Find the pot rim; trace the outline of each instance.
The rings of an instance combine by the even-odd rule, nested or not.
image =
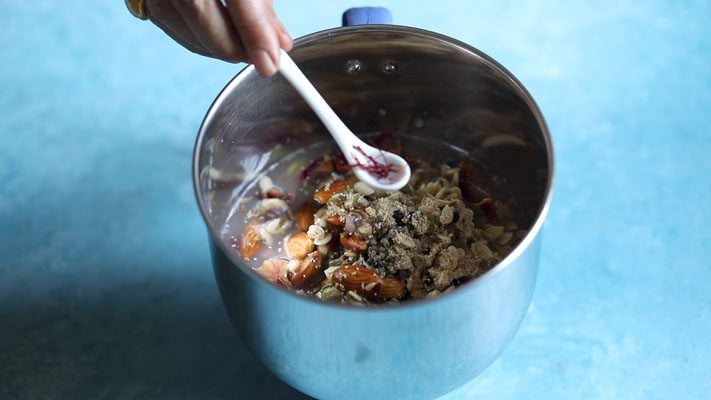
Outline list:
[[[429,306],[472,291],[492,278],[509,266],[527,250],[540,233],[549,210],[552,197],[555,172],[554,150],[548,126],[536,102],[521,82],[507,69],[495,60],[475,47],[445,35],[423,29],[391,24],[387,25],[366,25],[350,26],[328,29],[305,35],[294,40],[294,47],[315,41],[325,37],[329,37],[355,32],[380,32],[397,33],[434,39],[459,49],[481,59],[503,75],[516,90],[532,112],[540,128],[546,147],[548,173],[543,203],[536,215],[535,221],[526,235],[516,247],[503,259],[487,272],[447,293],[443,293],[431,299],[412,299],[402,303],[362,307],[345,304],[325,302],[317,299],[300,295],[289,289],[268,282],[238,257],[226,245],[215,228],[208,219],[205,204],[200,192],[200,157],[207,129],[216,112],[228,94],[255,69],[253,65],[248,65],[232,78],[219,93],[210,106],[200,126],[193,151],[192,174],[194,193],[199,206],[202,218],[208,229],[210,238],[235,267],[239,268],[251,279],[258,281],[258,284],[286,293],[296,301],[302,301],[312,305],[319,305],[323,307],[334,307],[355,312],[397,312],[409,309]]]

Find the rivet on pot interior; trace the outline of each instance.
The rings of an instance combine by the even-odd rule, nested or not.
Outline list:
[[[381,64],[382,68],[382,71],[386,74],[390,75],[394,75],[398,73],[400,69],[400,68],[394,61],[390,60],[386,60]]]
[[[344,72],[349,75],[355,75],[361,71],[362,67],[362,65],[360,61],[356,59],[351,59],[346,62],[344,66]]]

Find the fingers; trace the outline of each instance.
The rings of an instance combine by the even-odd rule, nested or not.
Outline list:
[[[145,5],[148,18],[157,26],[163,30],[166,34],[189,50],[198,54],[210,56],[210,53],[204,48],[200,42],[194,35],[184,19],[169,1],[155,0],[148,0]]]
[[[281,48],[288,52],[293,48],[293,40],[284,26],[275,14],[274,17],[279,27],[279,39]]]
[[[282,41],[289,42],[283,37],[281,25],[273,12],[271,1],[267,0],[232,0],[227,3],[229,14],[246,50],[249,62],[253,63],[259,74],[266,77],[276,73],[279,65],[279,57]]]
[[[221,1],[217,0],[190,1],[182,0],[170,0],[171,4],[180,14],[193,35],[201,45],[211,56],[225,60],[235,62],[247,59],[247,54],[227,11]]]
[[[293,41],[284,26],[275,14],[271,0],[229,0],[225,2],[221,0],[146,0],[146,10],[151,21],[162,29],[173,39],[188,49],[196,53],[233,62],[246,61],[253,63],[261,76],[271,76],[278,70],[280,49],[290,51],[293,46]]]

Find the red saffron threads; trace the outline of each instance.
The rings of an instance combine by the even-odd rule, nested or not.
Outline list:
[[[364,157],[368,161],[364,162],[358,161],[354,164],[349,164],[342,152],[313,159],[302,169],[299,175],[301,180],[305,180],[314,175],[318,175],[322,168],[323,162],[328,162],[337,171],[349,171],[358,168],[362,169],[381,179],[387,178],[391,173],[395,173],[399,170],[392,164],[385,162],[386,158],[384,152],[380,150],[382,162],[374,157],[369,155],[359,146],[353,146],[354,150]],[[389,140],[391,136],[388,132],[381,135],[385,135]],[[356,159],[358,159],[355,154],[353,154]]]
[[[350,165],[351,168],[360,168],[381,179],[386,178],[392,173],[397,172],[397,169],[390,163],[384,163],[367,154],[360,146],[353,146],[354,149],[367,159],[369,163],[363,163],[359,161],[355,164]],[[383,151],[381,149],[381,155],[383,160],[386,159]]]

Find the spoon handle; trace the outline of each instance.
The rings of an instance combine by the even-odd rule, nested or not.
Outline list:
[[[327,103],[286,52],[281,49],[280,64],[279,70],[283,75],[311,107],[326,127],[331,133],[347,159],[351,158],[350,154],[354,145],[361,145],[362,141],[359,140],[341,120],[333,110]]]

